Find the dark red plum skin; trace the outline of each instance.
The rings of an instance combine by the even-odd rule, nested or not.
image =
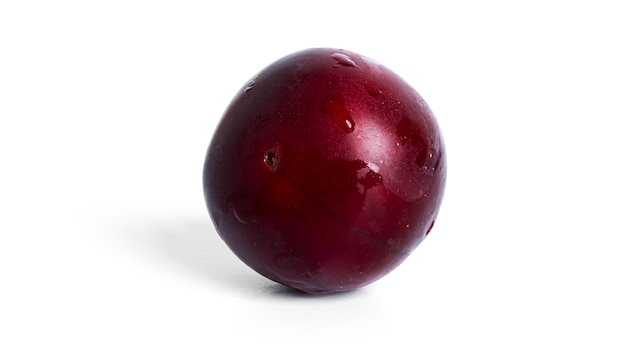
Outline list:
[[[294,289],[314,294],[353,290],[378,280],[402,263],[431,230],[442,202],[446,176],[446,155],[439,127],[432,112],[418,93],[398,75],[375,61],[348,50],[317,48],[298,52],[278,60],[260,72],[238,92],[222,117],[209,146],[203,170],[204,193],[210,216],[220,237],[241,260],[263,276]]]

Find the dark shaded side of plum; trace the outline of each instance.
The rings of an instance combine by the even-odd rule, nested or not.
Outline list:
[[[310,49],[285,57],[269,66],[256,76],[237,94],[224,114],[208,149],[203,176],[205,196],[210,215],[220,236],[240,259],[259,273],[279,283],[310,293],[323,293],[352,290],[377,280],[398,266],[424,238],[434,223],[443,196],[446,174],[445,150],[435,118],[419,94],[397,75],[380,64],[352,52],[334,49]]]

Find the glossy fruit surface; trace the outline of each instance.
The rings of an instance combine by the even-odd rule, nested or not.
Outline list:
[[[417,92],[396,74],[372,60],[349,51],[333,49],[309,49],[282,58],[264,69],[239,91],[224,114],[210,144],[205,161],[203,177],[205,197],[210,215],[220,236],[236,255],[255,271],[276,282],[310,293],[324,293],[349,290],[363,286],[380,278],[399,265],[425,237],[433,225],[442,200],[446,175],[446,163],[444,146],[437,123],[429,108]]]

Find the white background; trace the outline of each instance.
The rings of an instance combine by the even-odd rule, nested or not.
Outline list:
[[[12,1],[0,3],[0,351],[125,351],[324,350],[509,351],[626,351],[626,244],[625,207],[626,29],[625,12],[616,1],[457,1],[410,2],[326,1]],[[257,275],[238,260],[217,236],[207,214],[202,195],[201,172],[206,149],[219,118],[235,93],[258,71],[285,54],[311,47],[341,47],[369,56],[400,74],[422,94],[437,116],[448,148],[449,178],[443,206],[433,232],[403,265],[383,279],[354,293],[317,297],[295,294]]]

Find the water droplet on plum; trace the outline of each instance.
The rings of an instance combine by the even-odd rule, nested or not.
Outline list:
[[[357,66],[356,64],[351,57],[345,54],[341,53],[336,53],[330,56],[337,62],[332,66],[335,67],[340,67],[342,66],[347,67],[351,67],[356,68]]]
[[[250,92],[253,88],[253,87],[256,83],[259,77],[259,75],[257,75],[249,81],[245,87],[244,86],[243,92],[246,93]]]
[[[355,123],[347,109],[345,103],[345,98],[340,94],[338,93],[327,96],[323,101],[321,105],[321,111],[325,114],[331,117],[336,123],[344,132],[349,133],[353,132],[355,128]]]

